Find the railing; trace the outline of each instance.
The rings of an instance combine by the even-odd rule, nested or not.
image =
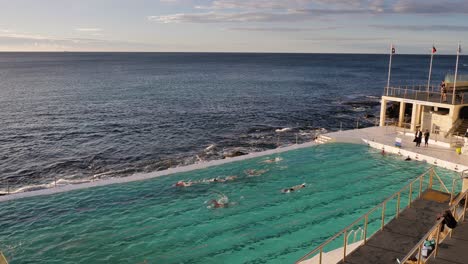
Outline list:
[[[448,104],[452,104],[452,100],[453,94],[450,90],[445,93],[443,93],[436,91],[434,91],[434,87],[430,88],[428,92],[427,86],[417,85],[412,86],[389,87],[385,87],[384,95],[387,96],[397,97],[406,99],[410,99],[424,101],[434,102]],[[455,98],[455,104],[464,104],[465,102],[464,98],[466,93],[464,90],[456,91]]]
[[[417,264],[424,264],[432,256],[436,257],[438,253],[439,248],[439,244],[448,236],[452,237],[453,229],[449,229],[449,231],[445,234],[440,231],[442,227],[443,223],[443,216],[435,224],[401,261],[400,262],[404,264],[411,260],[412,262],[416,261]],[[463,194],[459,195],[456,200],[452,202],[452,206],[449,209],[457,222],[464,221],[468,202],[468,189]],[[433,251],[426,257],[422,256],[423,245],[426,240],[434,239],[435,236],[435,247]],[[463,205],[459,205],[463,198],[465,200]]]
[[[361,244],[366,244],[369,237],[370,237],[379,230],[383,230],[386,221],[394,218],[398,218],[401,211],[410,206],[416,195],[420,197],[423,191],[427,189],[434,189],[437,182],[434,182],[434,176],[440,184],[439,188],[443,191],[449,192],[447,188],[435,171],[434,166],[413,180],[391,196],[386,199],[381,203],[373,208],[346,227],[321,244],[298,260],[295,263],[299,263],[308,259],[311,257],[318,258],[318,264],[322,264],[324,260],[324,249],[329,248],[332,243],[336,244],[335,242],[338,238],[342,238],[343,240],[342,246],[343,250],[342,260],[344,261],[348,253],[347,248],[349,240],[348,234],[357,227],[363,229],[363,238]],[[392,200],[394,203],[394,217],[391,213],[389,218],[387,211],[391,205]],[[371,234],[369,228],[371,224],[379,228]],[[406,206],[402,207],[402,200],[407,200]],[[375,213],[379,213],[379,217],[371,216]]]
[[[8,262],[2,252],[0,252],[0,264],[8,264]]]
[[[463,135],[462,135],[457,132],[453,132],[437,129],[431,128],[431,140],[436,142],[440,141],[448,144],[452,147],[460,147],[465,144]],[[390,119],[385,121],[386,132],[389,132],[388,128],[391,128],[393,132],[400,132],[404,135],[408,132],[415,133],[410,129],[411,123],[403,123],[399,126],[398,120],[392,120]]]

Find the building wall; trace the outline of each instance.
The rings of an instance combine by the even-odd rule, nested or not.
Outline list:
[[[425,131],[427,129],[432,130],[432,124],[433,126],[432,117],[432,113],[430,112],[431,108],[430,106],[423,106],[421,118],[421,127],[422,131]]]
[[[435,126],[438,126],[440,131],[443,132],[448,132],[452,127],[452,118],[449,114],[445,115],[438,114],[434,112],[428,114],[431,116],[431,124],[432,122],[430,129],[431,130],[435,128]]]

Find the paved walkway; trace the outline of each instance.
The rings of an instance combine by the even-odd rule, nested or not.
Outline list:
[[[449,208],[448,202],[450,198],[450,194],[444,194],[437,191],[427,190],[421,198],[414,201],[411,206],[403,211],[398,218],[395,218],[385,225],[383,230],[379,231],[370,238],[367,243],[349,254],[344,261],[337,262],[339,263],[354,264],[373,264],[377,263],[382,264],[395,264],[397,258],[402,259],[421,239],[433,226],[436,221],[436,216],[440,213]],[[440,202],[429,200],[435,192],[439,198],[441,193],[446,197]]]
[[[409,151],[416,154],[429,156],[437,159],[462,165],[463,166],[468,166],[468,155],[461,155],[457,154],[454,148],[448,147],[448,140],[442,137],[441,136],[437,142],[435,139],[430,139],[428,148],[423,146],[419,147],[416,147],[413,141],[414,137],[411,132],[409,135],[403,135],[403,131],[398,131],[393,127],[370,127],[368,128],[351,130],[328,133],[326,136],[330,137],[339,142],[362,143],[362,139],[367,139],[367,140],[380,143],[384,145],[393,147],[395,144],[395,138],[398,137],[402,139],[402,145],[401,150]]]
[[[463,223],[459,223],[459,225],[453,230],[453,234],[451,238],[446,238],[443,243],[440,244],[439,248],[439,252],[436,258],[431,257],[427,263],[430,264],[463,264],[468,263],[468,222],[466,219]]]

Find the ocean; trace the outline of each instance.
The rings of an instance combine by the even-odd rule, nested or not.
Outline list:
[[[375,125],[379,110],[379,98],[387,81],[388,55],[342,54],[273,54],[241,53],[65,53],[0,53],[0,190],[24,188],[41,188],[55,180],[72,183],[84,180],[126,176],[139,172],[150,172],[207,160],[218,159],[312,140],[317,134],[330,131]],[[429,56],[394,55],[391,84],[426,84],[429,65]],[[432,77],[436,85],[446,73],[454,70],[455,56],[435,56]],[[460,72],[467,72],[466,58],[461,57]]]

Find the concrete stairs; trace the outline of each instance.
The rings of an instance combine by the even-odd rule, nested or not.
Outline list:
[[[464,119],[460,124],[454,131],[453,134],[455,135],[464,136],[464,135],[468,128],[468,119]]]
[[[319,144],[324,144],[332,141],[334,140],[330,137],[323,135],[319,135],[315,140],[316,143]]]

